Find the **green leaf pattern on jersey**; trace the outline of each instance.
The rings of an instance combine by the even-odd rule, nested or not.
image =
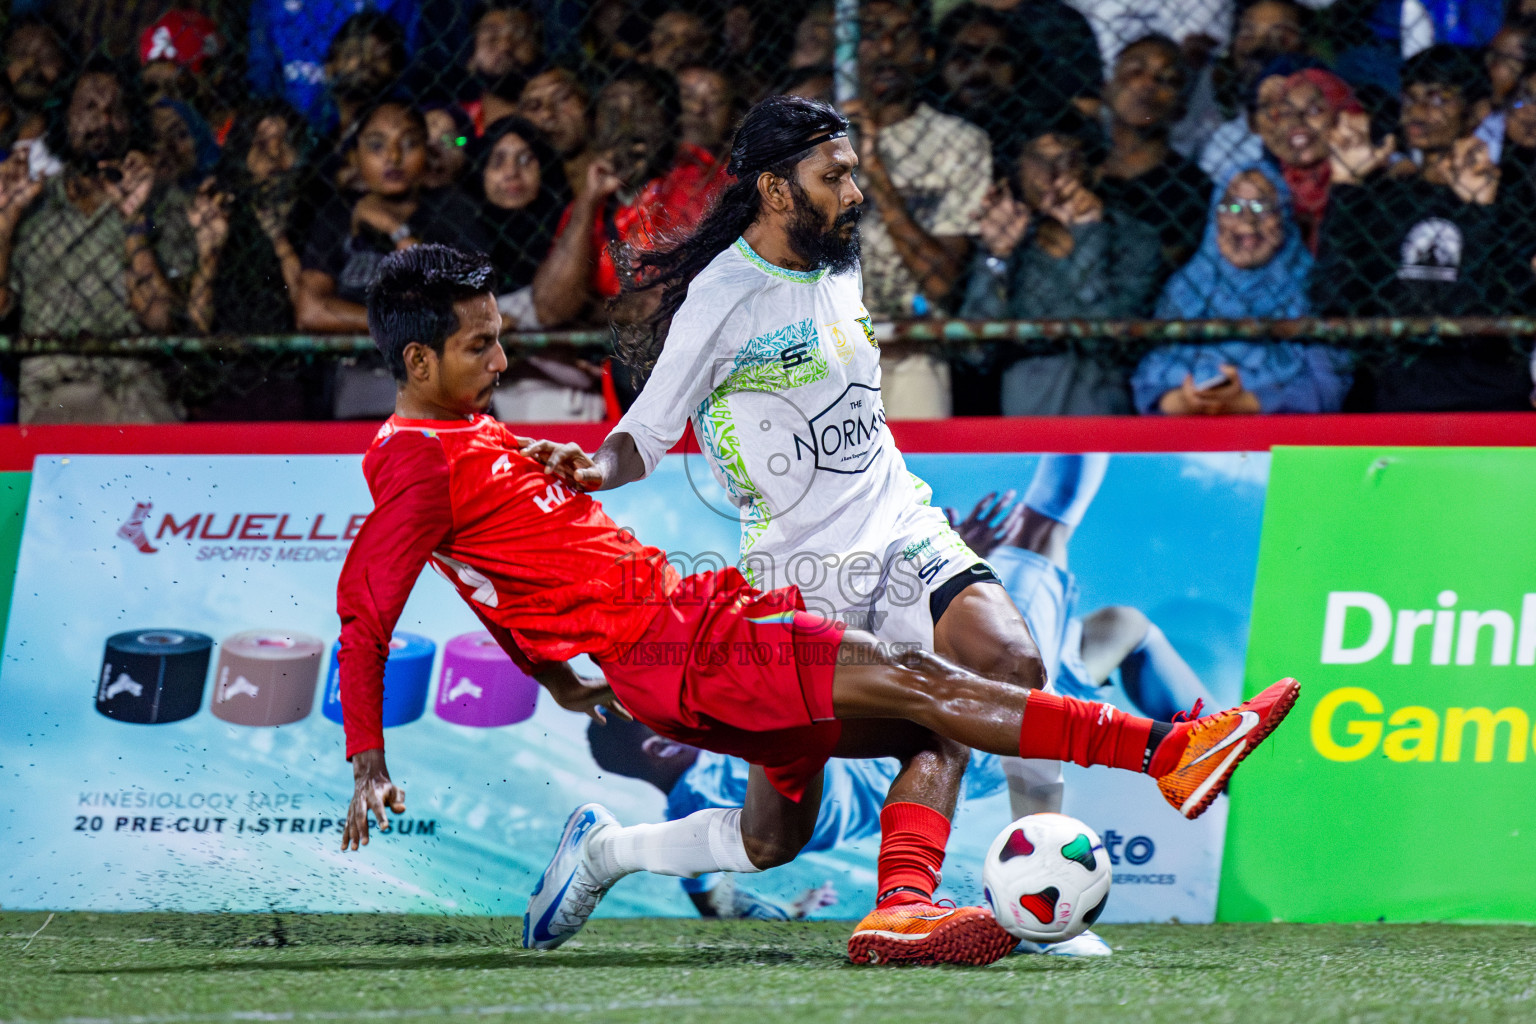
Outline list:
[[[813,320],[808,318],[754,338],[741,347],[726,378],[700,405],[696,415],[702,442],[720,470],[730,496],[742,501],[741,564],[768,528],[774,514],[748,473],[729,396],[743,392],[778,392],[824,380],[829,368]]]
[[[778,392],[824,380],[828,374],[828,363],[813,321],[807,318],[747,341],[736,355],[732,368],[725,381],[715,389],[710,398],[716,400],[737,392]]]

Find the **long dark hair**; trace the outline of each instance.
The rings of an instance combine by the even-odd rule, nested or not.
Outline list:
[[[757,177],[764,171],[788,180],[812,147],[800,144],[830,132],[847,130],[848,121],[831,106],[820,101],[797,96],[779,95],[766,98],[746,113],[732,141],[728,171],[735,179],[721,194],[691,234],[651,249],[633,245],[614,246],[613,258],[625,293],[659,288],[661,300],[654,311],[641,320],[614,325],[618,357],[642,375],[648,375],[663,347],[672,318],[685,299],[690,281],[756,221],[761,208]]]

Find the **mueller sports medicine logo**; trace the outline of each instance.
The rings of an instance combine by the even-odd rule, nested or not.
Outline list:
[[[808,437],[796,432],[793,440],[796,461],[810,457],[818,470],[852,474],[865,472],[884,448],[881,444],[886,418],[879,390],[862,384],[850,384],[835,402],[807,422]]]
[[[178,540],[197,546],[197,559],[241,560],[336,561],[345,557],[345,552],[366,519],[366,512],[348,515],[316,512],[167,512],[155,515],[153,501],[138,502],[115,534],[145,554],[154,554]]]

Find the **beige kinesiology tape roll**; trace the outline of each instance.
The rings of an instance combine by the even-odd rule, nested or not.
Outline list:
[[[222,641],[215,677],[211,712],[218,718],[239,725],[269,727],[301,721],[311,713],[325,645],[320,638],[301,633],[278,630],[248,630],[233,635]]]

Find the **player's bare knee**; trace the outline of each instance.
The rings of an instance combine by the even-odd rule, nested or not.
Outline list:
[[[1025,689],[1040,689],[1046,684],[1045,666],[1037,648],[1026,638],[1003,641],[993,652],[986,664],[971,666],[979,675]]]
[[[783,836],[761,837],[743,835],[743,842],[747,856],[753,865],[762,870],[784,865],[793,861],[805,844]]]

